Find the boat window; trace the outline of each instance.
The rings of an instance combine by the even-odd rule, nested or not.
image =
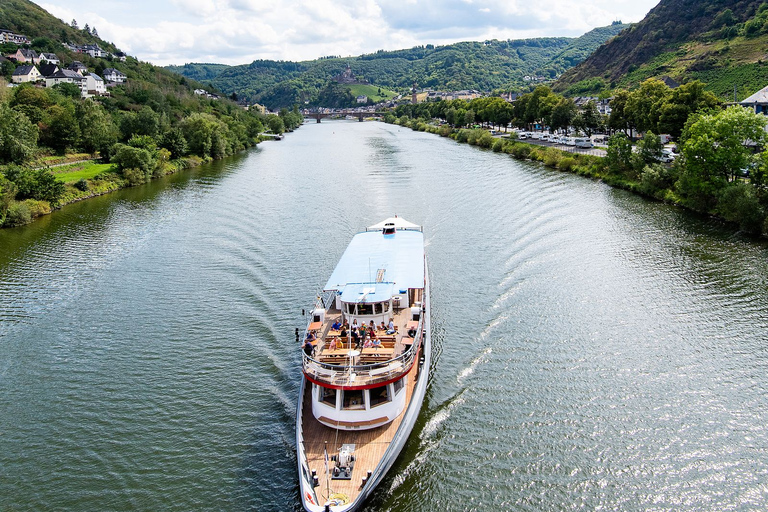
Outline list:
[[[365,410],[365,405],[363,399],[363,390],[343,390],[343,404],[342,408],[346,410]]]
[[[369,397],[370,407],[372,408],[379,405],[386,403],[390,401],[388,386],[386,385],[381,387],[370,389],[369,393],[370,393]]]
[[[336,390],[331,388],[320,387],[321,399],[322,402],[331,406],[331,407],[336,408]]]
[[[371,304],[358,304],[357,306],[358,314],[361,315],[369,315],[373,314],[373,305]]]
[[[398,380],[393,383],[394,393],[397,394],[404,386],[406,382],[407,377],[405,377],[399,380]]]

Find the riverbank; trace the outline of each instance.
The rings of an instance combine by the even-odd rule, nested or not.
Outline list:
[[[48,184],[49,188],[58,190],[56,201],[40,199],[26,199],[19,201],[14,200],[9,203],[4,221],[0,224],[0,228],[16,227],[31,223],[36,219],[70,204],[127,188],[141,185],[149,181],[202,165],[216,159],[209,157],[187,156],[174,160],[160,161],[150,173],[135,173],[130,169],[120,170],[116,164],[110,163],[106,164],[98,163],[98,155],[91,155],[91,159],[84,159],[82,154],[59,157],[57,162],[45,162],[44,166],[31,169],[30,173],[49,173],[55,179]],[[266,140],[279,140],[260,136],[246,150]]]
[[[638,167],[625,166],[619,169],[610,162],[609,158],[568,152],[552,147],[545,147],[509,138],[494,138],[486,129],[454,129],[447,125],[438,126],[416,119],[401,117],[394,123],[411,129],[435,134],[496,152],[503,152],[518,160],[538,161],[550,168],[602,181],[610,186],[627,190],[644,197],[686,209],[693,212],[715,218],[733,227],[738,231],[765,237],[768,227],[762,222],[750,224],[744,220],[746,216],[739,204],[733,207],[731,213],[724,208],[720,211],[703,210],[697,207],[677,192],[676,184],[683,171],[682,166],[678,160],[670,166],[661,163],[643,164]]]

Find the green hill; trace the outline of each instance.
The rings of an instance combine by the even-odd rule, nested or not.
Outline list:
[[[348,58],[327,57],[310,61],[296,62],[257,60],[250,64],[223,68],[210,82],[227,94],[233,93],[273,108],[301,104],[328,106],[328,98],[339,103],[353,101],[354,93],[347,94],[348,88],[338,87],[329,81],[341,73],[349,65],[360,82],[402,93],[408,93],[414,82],[421,88],[440,90],[514,90],[532,84],[524,77],[537,76],[552,79],[585,58],[601,44],[629,26],[616,24],[596,29],[578,38],[541,38],[521,40],[491,40],[483,42],[464,42],[438,47],[429,45],[394,51],[380,50],[374,53]],[[201,77],[201,68],[210,65],[188,64],[169,68],[188,77]]]
[[[647,78],[660,78],[668,76],[681,83],[700,79],[707,84],[707,88],[723,99],[733,100],[735,89],[739,100],[768,85],[768,66],[765,62],[768,45],[768,5],[761,0],[662,0],[642,21],[597,49],[588,59],[563,74],[554,86],[555,90],[572,94],[593,93],[618,87],[634,87]]]
[[[164,67],[169,70],[200,82],[209,82],[218,76],[230,66],[224,64],[206,63],[188,63],[181,66],[177,66],[171,65]]]

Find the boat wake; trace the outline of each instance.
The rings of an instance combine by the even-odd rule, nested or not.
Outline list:
[[[461,385],[465,379],[474,373],[476,367],[485,360],[487,355],[489,355],[492,351],[492,347],[486,347],[482,352],[469,363],[469,365],[460,372],[457,377],[457,383]],[[500,323],[503,320],[499,320]],[[487,332],[490,329],[486,329]],[[481,338],[485,337],[481,335]]]

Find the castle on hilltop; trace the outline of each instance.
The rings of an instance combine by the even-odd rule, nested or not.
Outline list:
[[[341,74],[334,77],[333,80],[334,81],[341,84],[368,84],[368,81],[364,80],[358,80],[353,74],[351,68],[348,63],[345,69]]]

